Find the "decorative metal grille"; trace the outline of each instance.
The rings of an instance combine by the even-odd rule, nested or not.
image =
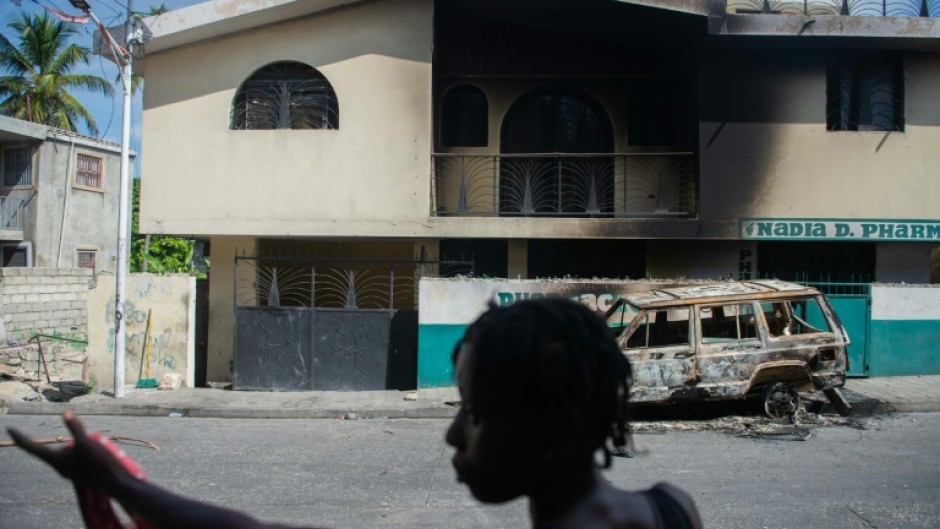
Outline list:
[[[97,188],[101,188],[102,179],[103,159],[98,157],[81,154],[77,154],[76,184],[87,187]]]
[[[242,84],[233,102],[230,128],[238,130],[249,129],[337,129],[339,125],[339,112],[337,99],[332,87],[326,78],[315,69],[301,63],[285,61],[271,64],[260,69]]]
[[[235,289],[235,305],[241,307],[295,307],[345,309],[414,309],[417,304],[417,281],[422,277],[450,275],[456,270],[463,270],[472,276],[473,264],[469,261],[389,261],[317,259],[238,256],[236,260]]]
[[[940,17],[940,0],[728,0],[728,7],[738,13],[750,13],[821,16],[868,16],[909,17]]]
[[[18,148],[8,148],[3,150],[3,186],[31,185],[32,163],[32,147],[20,147]]]
[[[692,153],[644,154],[537,154],[471,155],[435,154],[432,199],[433,213],[439,216],[486,216],[501,215],[583,217],[625,216],[652,217],[691,216],[695,214],[696,186]]]

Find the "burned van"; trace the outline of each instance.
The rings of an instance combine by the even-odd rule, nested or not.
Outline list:
[[[765,412],[776,419],[791,416],[801,406],[799,392],[821,390],[841,414],[849,414],[851,409],[839,390],[844,384],[847,368],[848,335],[828,301],[819,291],[802,285],[774,280],[727,282],[655,290],[644,294],[625,296],[607,312],[608,322],[617,329],[619,346],[632,363],[634,378],[631,401],[641,403],[665,403],[699,400],[741,399],[753,396],[763,399]]]

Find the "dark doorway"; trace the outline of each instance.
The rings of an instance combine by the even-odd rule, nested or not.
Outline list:
[[[868,243],[796,242],[785,241],[781,242],[762,242],[758,244],[758,277],[797,281],[820,282],[869,282],[875,277],[875,245]]]
[[[209,316],[209,286],[208,279],[196,279],[195,331],[195,387],[207,387],[207,382],[208,328]]]
[[[478,277],[489,277],[506,278],[508,271],[508,241],[503,239],[441,239],[439,249],[442,261],[472,261],[474,265],[474,274]],[[465,272],[446,270],[442,267],[441,274],[444,278]]]
[[[28,250],[26,247],[18,246],[4,246],[2,249],[2,267],[24,267],[28,266]]]
[[[528,244],[528,277],[532,279],[537,278],[566,277],[586,279],[597,278],[643,278],[646,272],[645,251],[645,242],[641,240],[596,240],[576,239],[574,240],[530,240]]]

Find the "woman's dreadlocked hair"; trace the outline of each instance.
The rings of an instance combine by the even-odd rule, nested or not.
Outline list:
[[[543,298],[518,302],[505,308],[493,305],[468,328],[463,339],[456,346],[453,357],[455,363],[464,346],[473,347],[475,362],[471,379],[474,389],[474,406],[480,414],[497,413],[511,399],[521,405],[522,412],[578,429],[583,435],[584,448],[590,451],[603,450],[605,469],[611,465],[611,450],[625,447],[630,439],[627,406],[632,377],[629,362],[617,346],[612,332],[603,320],[583,305],[565,298]]]

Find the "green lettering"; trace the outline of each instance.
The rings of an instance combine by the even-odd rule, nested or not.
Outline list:
[[[894,232],[894,238],[901,239],[909,239],[909,225],[905,224],[896,224]]]
[[[850,229],[848,224],[844,223],[836,223],[835,226],[836,231],[835,233],[835,237],[843,238],[848,237],[850,233]]]
[[[911,239],[921,239],[925,237],[925,226],[921,224],[916,224],[911,226]]]
[[[812,223],[812,230],[810,234],[814,237],[826,237],[826,228],[824,224],[820,223]]]
[[[789,235],[787,223],[778,223],[774,225],[773,235],[780,237],[786,237]]]
[[[499,306],[504,307],[512,304],[514,298],[512,293],[508,292],[497,292]]]
[[[927,226],[927,232],[926,237],[929,239],[940,239],[940,224],[933,224]]]
[[[868,238],[875,232],[878,228],[876,224],[866,223],[862,223],[863,233],[863,237]]]
[[[893,238],[892,228],[893,224],[879,224],[879,232],[878,239],[889,239]]]
[[[758,237],[765,236],[772,236],[772,231],[773,223],[767,222],[757,223],[758,229]]]

